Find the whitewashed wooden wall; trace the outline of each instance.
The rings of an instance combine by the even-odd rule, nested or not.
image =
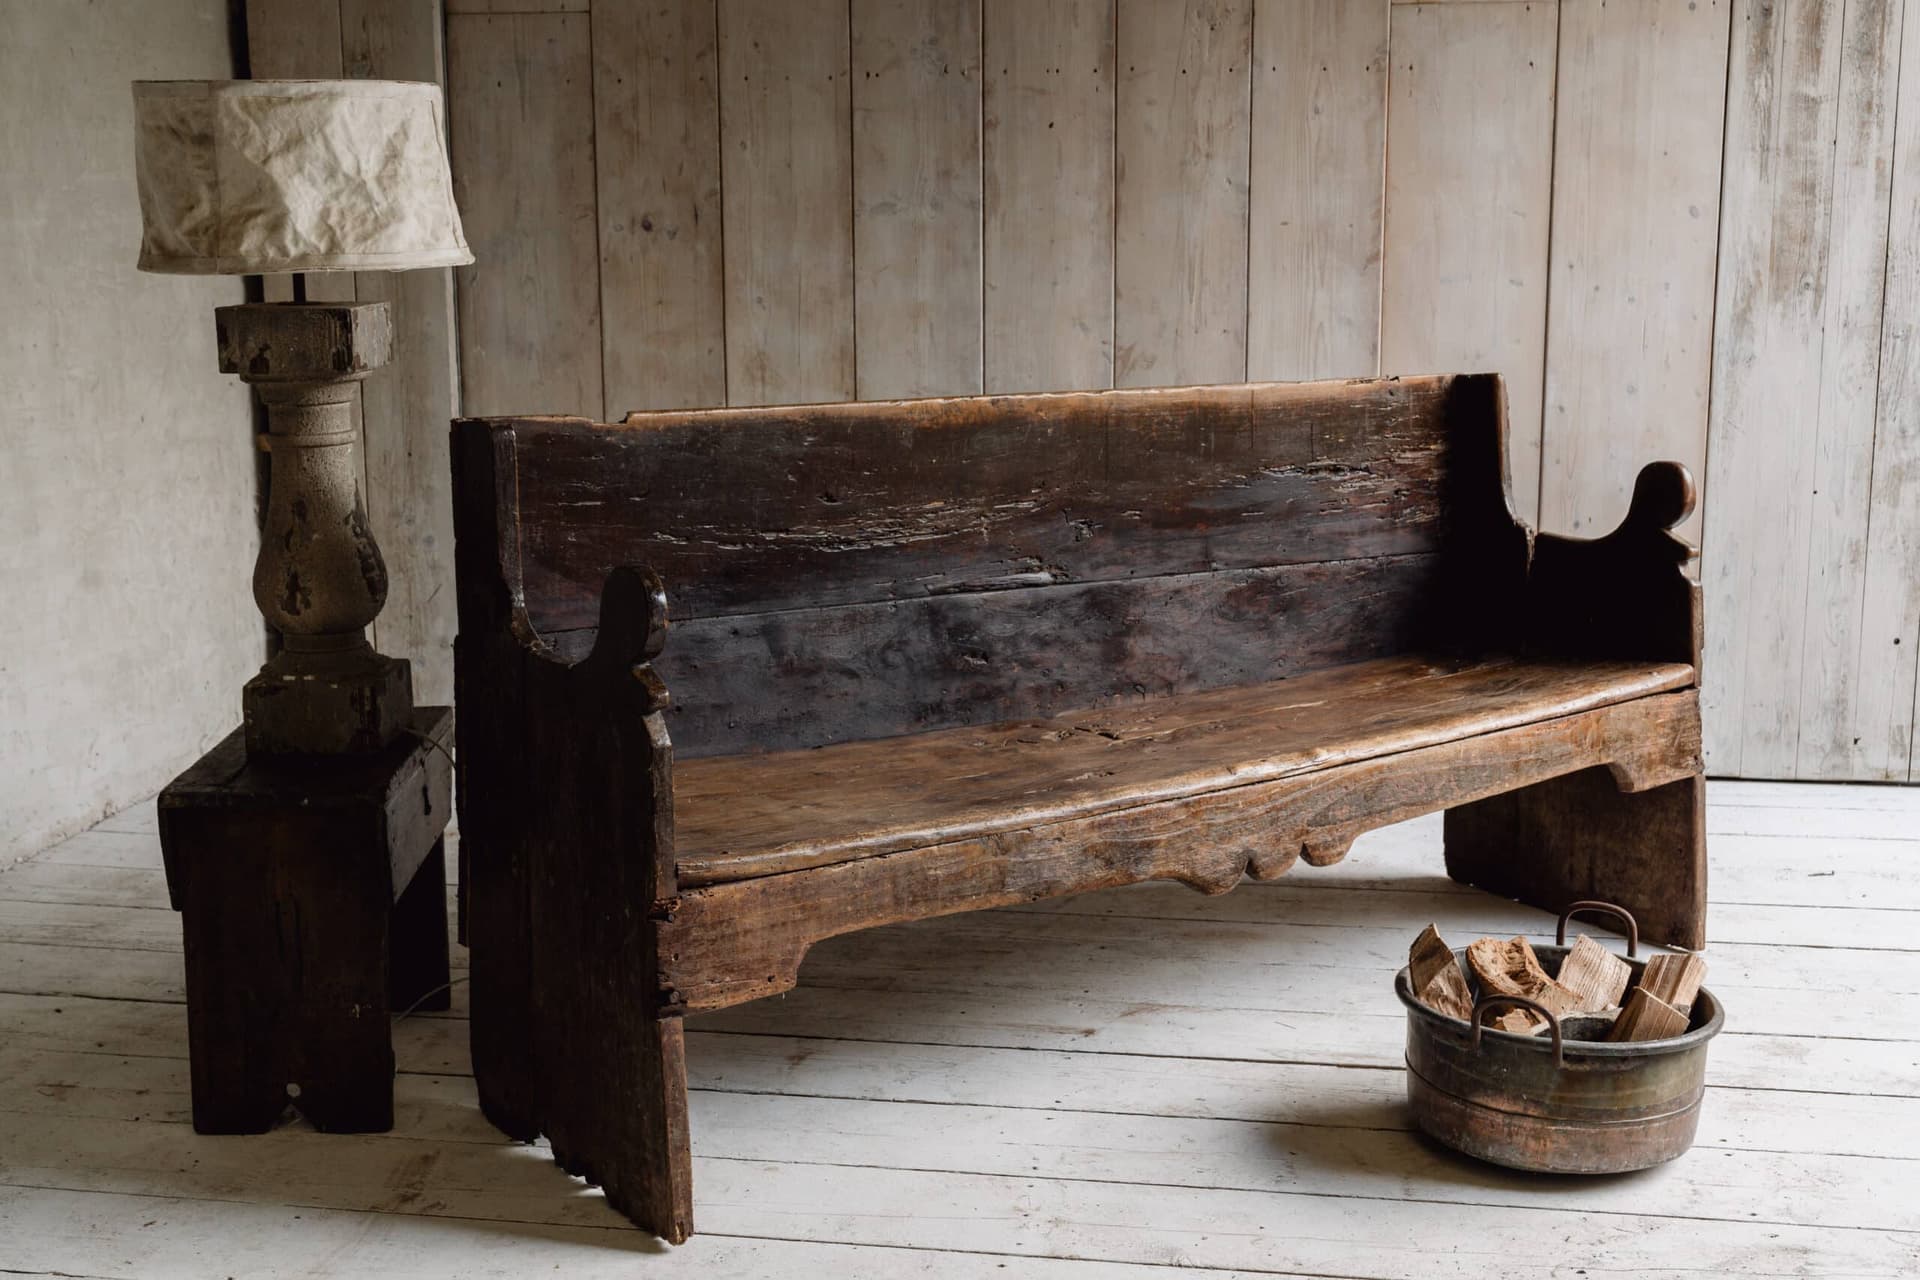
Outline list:
[[[1641,463],[1672,456],[1693,466],[1708,499],[1686,532],[1705,543],[1710,763],[1717,772],[1773,777],[1909,778],[1920,630],[1920,414],[1905,393],[1920,382],[1912,325],[1920,278],[1913,182],[1920,125],[1897,137],[1902,0],[612,0],[444,0],[445,69],[458,193],[478,262],[457,273],[457,325],[451,327],[467,413],[558,412],[615,418],[628,409],[1493,368],[1510,379],[1515,504],[1544,528],[1593,536],[1616,523]],[[368,406],[370,450],[381,535],[414,590],[382,627],[432,664],[451,629],[442,475],[386,470],[381,454],[440,462],[435,387],[402,432]],[[356,57],[355,23],[418,28],[436,0],[254,0],[253,8],[292,12],[352,74],[411,74]],[[339,8],[338,35],[309,15]]]
[[[1717,770],[1756,777],[1920,779],[1913,745],[1920,620],[1920,308],[1920,0],[1903,20],[1901,0],[1755,0],[1740,9],[1733,31],[1717,318],[1704,581],[1709,623],[1703,691]]]

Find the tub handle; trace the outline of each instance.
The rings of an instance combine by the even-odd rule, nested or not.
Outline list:
[[[1471,1015],[1470,1050],[1477,1053],[1480,1048],[1483,1029],[1482,1020],[1485,1014],[1501,1006],[1514,1006],[1524,1008],[1545,1018],[1551,1033],[1553,1065],[1556,1069],[1564,1067],[1563,1035],[1560,1020],[1549,1010],[1537,1002],[1521,996],[1494,994],[1481,997],[1474,1005]]]
[[[1610,915],[1625,923],[1627,927],[1628,947],[1627,952],[1628,958],[1636,958],[1639,938],[1637,922],[1630,912],[1616,904],[1600,901],[1578,901],[1569,906],[1559,917],[1556,933],[1556,945],[1565,946],[1568,922],[1577,914],[1593,914]]]

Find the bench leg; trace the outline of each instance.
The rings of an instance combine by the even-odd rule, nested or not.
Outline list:
[[[1579,772],[1446,811],[1445,852],[1447,872],[1453,879],[1557,913],[1576,900],[1597,899],[1616,903],[1634,914],[1647,941],[1697,949],[1705,946],[1706,872],[1703,778],[1696,776],[1635,793],[1621,791],[1607,768]]]
[[[682,1018],[651,1018],[636,1008],[614,1018],[591,1038],[592,1050],[555,1067],[572,1078],[548,1095],[543,1122],[557,1165],[601,1187],[611,1208],[671,1243],[683,1243],[692,1233],[691,1174]]]
[[[471,1048],[481,1111],[505,1134],[528,1143],[545,1134],[560,1168],[601,1186],[610,1206],[671,1243],[683,1243],[691,1233],[691,1177],[682,1020],[662,1014],[650,918],[616,908],[639,895],[624,875],[629,865],[607,849],[619,841],[598,833],[506,826],[517,817],[509,810],[497,824],[470,821],[463,843],[470,964]]]

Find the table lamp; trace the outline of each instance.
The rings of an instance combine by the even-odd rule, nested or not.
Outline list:
[[[307,302],[303,272],[433,269],[472,262],[453,198],[438,85],[400,81],[136,81],[136,163],[144,232],[138,266],[141,271],[200,274],[294,274],[293,302],[216,308],[219,367],[251,384],[268,411],[269,502],[252,582],[255,602],[284,645],[243,689],[243,720],[248,754],[325,755],[377,751],[404,730],[413,703],[409,663],[374,652],[364,634],[386,601],[387,571],[368,523],[356,457],[353,406],[356,384],[391,358],[392,326],[387,303]]]

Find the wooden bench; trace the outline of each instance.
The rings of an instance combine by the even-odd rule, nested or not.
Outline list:
[[[812,943],[848,931],[1153,879],[1176,879],[1208,893],[1341,858],[1359,832],[1444,807],[1448,874],[1551,910],[1595,896],[1628,906],[1653,938],[1702,945],[1705,873],[1696,681],[1700,608],[1674,528],[1692,508],[1691,480],[1677,463],[1648,466],[1620,529],[1592,542],[1532,534],[1509,509],[1502,383],[1486,375],[637,414],[618,427],[550,417],[456,423],[459,802],[475,1072],[484,1111],[512,1136],[549,1135],[555,1157],[638,1223],[675,1242],[692,1230],[681,1016],[787,991]]]

